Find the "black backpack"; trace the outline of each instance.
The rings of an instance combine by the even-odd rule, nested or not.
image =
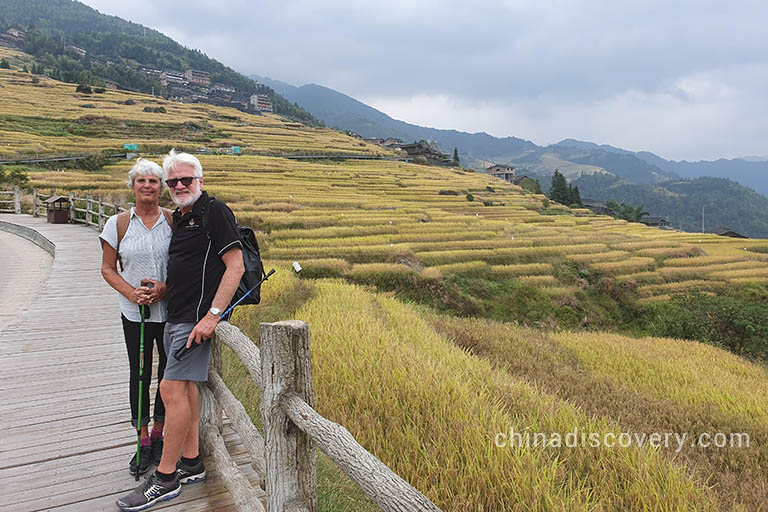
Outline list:
[[[255,289],[239,304],[259,304],[260,300],[260,286],[259,282],[266,276],[260,254],[258,243],[254,232],[250,227],[238,225],[240,240],[242,247],[243,260],[245,271],[241,279],[237,289],[230,303],[230,305],[235,303],[246,294],[255,286]],[[204,228],[209,239],[212,238],[208,229],[208,209],[206,204],[201,215],[202,219],[202,227]],[[216,200],[212,196],[211,201]]]

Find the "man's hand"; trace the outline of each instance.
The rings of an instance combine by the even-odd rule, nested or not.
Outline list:
[[[158,302],[162,300],[165,296],[167,289],[166,284],[163,282],[151,279],[147,279],[143,281],[150,281],[154,286],[149,289],[148,300],[147,304],[153,304]]]
[[[190,348],[193,341],[199,345],[204,340],[210,339],[213,335],[214,331],[219,320],[219,317],[214,315],[209,312],[197,323],[189,335],[186,347]]]

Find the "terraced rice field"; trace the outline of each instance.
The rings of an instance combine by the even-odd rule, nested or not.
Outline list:
[[[332,273],[354,278],[353,265],[376,263],[399,264],[412,271],[436,277],[468,273],[520,279],[528,284],[544,287],[553,295],[578,290],[578,282],[558,280],[558,266],[573,265],[582,273],[612,278],[635,287],[639,298],[648,301],[695,289],[715,292],[727,286],[768,282],[768,256],[748,249],[767,246],[765,241],[742,241],[709,235],[659,230],[555,204],[500,180],[461,169],[428,167],[392,161],[299,162],[257,154],[272,152],[324,152],[388,154],[385,150],[331,130],[304,127],[272,115],[256,116],[204,104],[179,104],[148,96],[119,91],[88,95],[75,94],[73,86],[42,77],[35,85],[30,74],[0,69],[3,93],[0,97],[0,157],[17,157],[34,154],[83,153],[122,147],[123,142],[135,142],[147,150],[165,151],[172,146],[193,150],[200,145],[214,147],[242,146],[244,157],[201,155],[208,189],[231,205],[240,222],[259,230],[269,258],[276,260],[300,260],[310,272],[334,260]],[[94,173],[66,169],[32,173],[32,185],[42,189],[75,190],[112,200],[128,200],[124,180],[130,162],[120,162]],[[26,62],[24,54],[3,47],[0,54],[16,63]],[[166,114],[143,112],[143,106],[164,106]],[[35,123],[41,119],[56,120],[54,124]],[[391,266],[378,268],[381,273],[391,272]],[[546,265],[531,273],[530,265]]]

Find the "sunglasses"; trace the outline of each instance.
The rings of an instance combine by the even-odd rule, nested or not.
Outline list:
[[[165,182],[169,188],[175,188],[178,182],[181,182],[184,187],[189,186],[194,179],[199,179],[199,177],[184,177],[182,178],[172,178],[165,181]]]

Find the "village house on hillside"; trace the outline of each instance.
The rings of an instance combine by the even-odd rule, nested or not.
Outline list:
[[[515,176],[514,167],[507,165],[495,164],[487,168],[487,173],[493,176],[504,180],[513,184]]]
[[[648,226],[655,227],[668,227],[669,223],[667,219],[660,217],[643,217],[638,221]]]
[[[396,148],[400,147],[405,143],[401,139],[390,137],[385,139],[379,138],[363,138],[364,141],[384,147],[391,148]]]
[[[262,112],[273,112],[272,100],[268,95],[262,94],[253,94],[250,98],[250,104],[254,110]]]
[[[524,181],[528,180],[533,181],[531,182],[537,181],[532,178],[531,178],[526,175],[518,175],[516,174],[512,179],[511,183],[515,185],[522,186]]]
[[[735,238],[741,238],[745,239],[749,237],[736,232],[728,228],[719,227],[711,232],[719,236],[723,236]]]
[[[189,82],[183,73],[179,72],[162,70],[159,77],[161,85],[168,87],[172,85],[183,86],[188,86]],[[149,70],[151,71],[145,72],[151,76],[153,75],[153,70]]]
[[[87,52],[86,50],[77,46],[73,45],[67,45],[66,48],[69,51],[77,55],[82,58],[86,57]]]
[[[608,214],[608,209],[606,203],[605,203],[590,199],[582,199],[582,205],[586,208],[597,214]]]
[[[392,147],[406,152],[409,157],[413,158],[422,157],[426,159],[428,164],[446,165],[448,166],[457,165],[451,160],[450,156],[442,153],[434,146],[423,140],[410,144],[401,144],[392,146]]]
[[[14,28],[10,28],[5,32],[0,33],[0,46],[13,47],[20,47],[23,45],[25,37],[25,32]]]
[[[210,73],[203,71],[189,69],[185,71],[184,76],[188,82],[194,84],[199,85],[203,87],[210,87],[211,83],[211,77]]]

